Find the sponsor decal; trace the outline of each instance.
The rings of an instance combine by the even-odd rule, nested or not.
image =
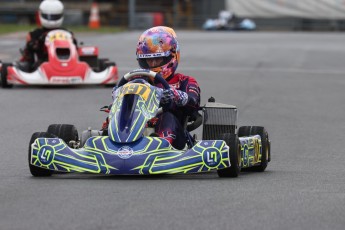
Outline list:
[[[247,144],[245,144],[241,147],[243,148],[241,149],[243,153],[242,156],[243,154],[243,165],[246,166],[248,162],[248,155],[249,149]]]
[[[37,155],[38,157],[39,162],[43,165],[47,166],[51,164],[54,158],[55,152],[54,148],[50,146],[46,145],[41,147]]]
[[[81,50],[82,54],[86,55],[90,55],[95,54],[95,49],[96,51],[95,47],[82,47]]]
[[[82,81],[82,79],[78,77],[76,78],[70,78],[70,82],[73,83],[81,83]]]
[[[51,83],[58,84],[71,84],[69,83],[74,84],[81,83],[82,81],[83,80],[79,77],[71,77],[57,76],[53,76],[50,80]]]
[[[217,168],[221,162],[222,160],[222,156],[220,152],[217,148],[211,147],[206,149],[205,149],[202,154],[204,163],[205,163],[208,168]]]
[[[202,141],[199,143],[201,147],[207,147],[205,148],[210,147],[214,145],[214,141]]]
[[[138,54],[138,58],[149,58],[162,57],[166,57],[170,55],[170,51],[166,51],[168,52],[155,53],[147,54]]]
[[[53,43],[56,40],[65,40],[72,41],[72,36],[70,32],[63,30],[52,30],[46,35],[45,42],[47,44]]]
[[[134,94],[139,95],[145,100],[147,100],[149,95],[151,91],[150,87],[146,85],[137,83],[130,83],[125,85],[124,85],[121,92],[120,97],[122,97],[127,94]]]
[[[133,153],[133,149],[128,146],[124,146],[120,148],[117,153],[118,156],[123,159],[127,159],[131,157],[132,156],[134,152]]]

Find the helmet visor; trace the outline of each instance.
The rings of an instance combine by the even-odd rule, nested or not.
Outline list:
[[[149,69],[159,67],[165,65],[170,62],[173,57],[170,51],[161,53],[143,54],[138,54],[137,57],[139,64],[141,68]],[[152,59],[154,58],[162,58],[162,62],[158,63],[160,64],[156,66],[150,66],[147,61],[148,59]]]
[[[53,21],[57,20],[60,20],[63,16],[63,14],[45,14],[43,13],[41,14],[42,18],[43,18],[47,20],[55,20]]]

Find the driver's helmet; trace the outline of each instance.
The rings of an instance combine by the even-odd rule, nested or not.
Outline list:
[[[149,29],[144,32],[140,37],[137,46],[136,53],[138,62],[140,67],[144,69],[149,69],[152,71],[160,73],[164,79],[167,79],[168,77],[173,75],[178,65],[180,57],[180,52],[176,34],[172,28],[162,26],[158,26]],[[158,66],[155,66],[150,68],[146,61],[147,59],[152,58],[156,58],[158,57],[163,58],[163,62]]]
[[[61,26],[63,22],[63,15],[64,7],[61,1],[57,0],[45,0],[43,1],[42,1],[39,7],[39,15],[40,21],[42,25],[44,28],[53,29],[61,27]]]
[[[219,14],[218,18],[221,20],[225,20],[227,22],[233,18],[233,13],[229,11],[223,10],[219,12]]]

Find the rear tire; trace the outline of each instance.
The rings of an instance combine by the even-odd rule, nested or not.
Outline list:
[[[103,58],[105,59],[99,59],[99,70],[100,72],[105,70],[107,68],[111,66],[116,66],[116,63],[115,62],[111,62],[108,58]]]
[[[225,133],[221,134],[219,139],[221,139],[225,141],[229,147],[229,152],[230,162],[231,166],[228,168],[217,170],[218,176],[221,177],[238,177],[239,174],[241,170],[241,153],[240,148],[241,148],[239,140],[237,134]]]
[[[31,157],[31,147],[37,138],[43,138],[41,137],[50,138],[54,138],[55,136],[46,132],[35,132],[32,136],[30,140],[28,152],[28,158],[29,168],[32,175],[36,177],[47,177],[52,175],[53,173],[53,172],[47,169],[35,166],[30,163]]]
[[[238,132],[238,136],[240,137],[256,135],[260,135],[261,138],[262,150],[261,162],[260,165],[254,166],[247,169],[251,171],[264,172],[267,167],[270,160],[270,143],[269,139],[268,134],[264,127],[258,126],[243,126],[239,128]]]
[[[78,132],[75,126],[74,125],[66,124],[53,124],[48,126],[47,132],[51,134],[56,136],[61,139],[68,145],[69,145],[70,141],[79,141]]]

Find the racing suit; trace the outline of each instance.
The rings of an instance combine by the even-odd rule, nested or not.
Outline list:
[[[34,70],[43,62],[48,60],[48,53],[47,49],[45,45],[45,38],[48,33],[53,30],[58,29],[65,30],[71,33],[73,37],[73,41],[77,48],[77,42],[73,35],[73,33],[63,28],[59,28],[49,29],[42,27],[43,28],[38,28],[32,31],[27,34],[26,43],[24,50],[22,52],[22,56],[20,60],[20,64],[23,70],[25,70],[29,72]],[[36,55],[37,60],[35,60],[35,53]]]
[[[172,103],[164,105],[162,105],[163,109],[163,113],[157,116],[154,127],[155,127],[155,132],[161,137],[167,140],[171,143],[174,148],[179,149],[183,149],[186,144],[186,138],[183,125],[186,121],[187,116],[192,116],[193,114],[198,112],[200,105],[200,89],[198,84],[196,80],[192,77],[188,76],[178,73],[177,73],[166,79],[170,86],[177,90],[182,92],[182,97],[178,98],[177,102]],[[177,105],[180,103],[178,100],[187,100],[187,102],[182,103],[185,105]],[[162,88],[164,87],[158,83],[156,86]]]
[[[199,111],[200,105],[200,89],[198,84],[196,80],[192,77],[178,73],[171,76],[166,79],[169,85],[176,90],[177,90],[179,95],[175,101],[168,104],[160,104],[163,108],[163,113],[156,116],[158,117],[153,118],[148,122],[148,126],[155,128],[155,132],[158,136],[163,138],[167,140],[174,148],[178,149],[182,149],[186,146],[187,139],[184,132],[185,131],[183,125],[186,121],[187,116],[192,116]],[[103,135],[108,136],[108,130],[109,120],[108,116],[104,122],[103,122],[101,130]],[[154,85],[163,89],[163,85],[159,84]],[[111,105],[104,111],[109,112],[111,108]],[[113,93],[114,93],[118,86],[114,86]]]

